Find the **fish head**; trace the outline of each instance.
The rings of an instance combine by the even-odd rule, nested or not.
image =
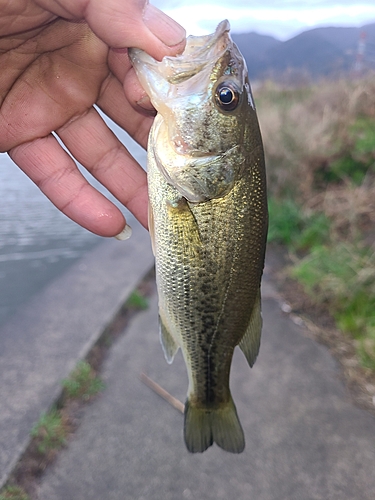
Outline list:
[[[245,60],[229,34],[230,24],[226,19],[220,23],[213,34],[202,36],[189,36],[183,54],[173,57],[164,57],[162,61],[157,61],[140,49],[129,49],[129,55],[141,84],[145,89],[158,113],[154,128],[154,142],[148,146],[154,148],[158,164],[170,183],[174,185],[187,199],[194,202],[221,196],[230,190],[239,174],[245,159],[244,143],[246,139],[246,130],[253,120],[257,121],[247,71]]]

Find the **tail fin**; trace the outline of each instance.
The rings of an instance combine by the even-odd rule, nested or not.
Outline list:
[[[193,453],[199,452],[202,453],[215,442],[220,447],[226,451],[233,453],[241,453],[245,447],[245,442],[244,435],[233,400],[231,399],[226,405],[216,409],[202,408],[198,408],[193,405],[187,400],[185,406],[184,438],[188,450]]]

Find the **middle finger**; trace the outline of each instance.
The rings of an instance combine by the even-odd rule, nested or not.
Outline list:
[[[78,161],[121,202],[138,218],[143,225],[147,228],[147,188],[146,173],[108,127],[95,109],[91,108],[87,113],[56,131],[59,136],[74,157]]]

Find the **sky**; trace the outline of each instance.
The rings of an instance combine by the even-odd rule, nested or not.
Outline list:
[[[255,31],[262,34],[271,35],[281,40],[286,40],[303,31],[319,26],[361,26],[375,21],[375,0],[344,0],[340,1],[318,0],[197,0],[151,0],[151,2],[183,25],[189,34],[200,35],[213,32],[217,24],[225,18],[229,19],[233,32],[237,33]]]

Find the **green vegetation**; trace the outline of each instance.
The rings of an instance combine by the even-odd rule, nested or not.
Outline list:
[[[375,80],[372,76],[354,81],[321,82],[296,89],[286,89],[269,82],[260,88],[257,103],[266,154],[270,199],[269,205],[270,219],[269,241],[284,244],[294,256],[291,275],[301,283],[314,302],[328,307],[340,330],[353,339],[361,365],[375,371]]]
[[[310,254],[299,262],[292,271],[292,275],[298,279],[316,302],[326,304],[334,317],[340,329],[354,338],[360,359],[363,365],[369,368],[375,369],[375,252],[351,243],[339,243],[334,249],[329,246],[318,246],[313,249]]]
[[[338,182],[347,179],[359,186],[364,180],[367,174],[371,172],[375,172],[375,154],[374,150],[375,138],[374,120],[367,117],[359,117],[348,127],[347,134],[347,147],[342,146],[342,150],[339,157],[331,160],[322,178],[325,182]]]
[[[296,202],[289,198],[281,201],[271,198],[269,202],[269,212],[270,224],[268,237],[268,241],[283,244],[293,250],[307,250],[328,240],[329,236],[330,224],[329,220],[324,213],[317,213],[313,212],[307,213]]]
[[[100,378],[96,374],[90,365],[90,364],[85,361],[80,361],[75,369],[68,378],[63,380],[62,383],[66,396],[70,398],[81,398],[86,400],[93,396],[104,389],[104,384]]]
[[[146,310],[149,306],[149,304],[147,298],[140,293],[139,291],[135,290],[136,291],[132,292],[127,301],[125,305],[125,307],[127,307],[138,310]]]
[[[62,385],[64,390],[61,402],[58,408],[54,407],[49,411],[43,414],[32,430],[31,435],[35,441],[37,451],[43,456],[47,456],[52,452],[59,450],[66,444],[66,440],[70,430],[69,419],[64,411],[66,404],[69,400],[79,399],[85,402],[104,388],[104,384],[89,364],[85,361],[80,361],[77,365],[75,369],[68,378],[62,381]]]
[[[17,486],[7,486],[0,491],[0,500],[29,500],[29,497],[23,489]]]
[[[275,84],[268,83],[258,90],[257,99],[259,117],[265,145],[267,161],[269,167],[269,187],[275,195],[293,194],[300,201],[306,202],[315,189],[324,190],[327,183],[339,183],[345,180],[359,185],[366,176],[375,173],[375,153],[374,149],[375,133],[375,84],[373,76],[359,81],[320,82],[316,84],[296,89],[282,89]]]
[[[42,414],[39,420],[32,430],[31,432],[31,436],[36,439],[37,444],[37,448],[40,454],[45,455],[50,452],[62,448],[66,442],[67,431],[60,411],[53,407],[49,412]]]

